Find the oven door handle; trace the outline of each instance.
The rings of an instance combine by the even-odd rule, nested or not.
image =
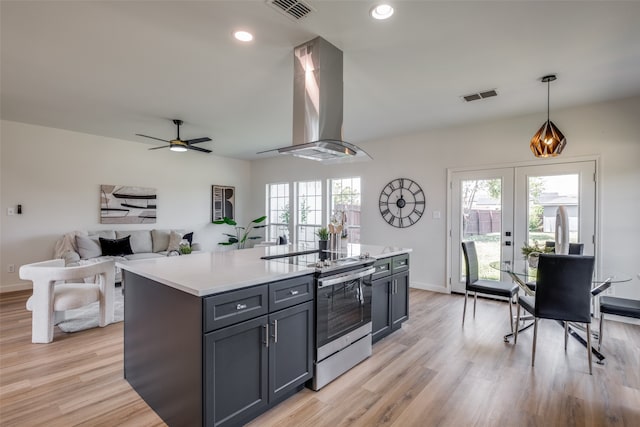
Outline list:
[[[364,277],[373,274],[375,271],[375,267],[368,268],[369,269],[355,273],[346,275],[342,275],[335,278],[322,279],[318,279],[318,288],[320,288],[350,281]]]

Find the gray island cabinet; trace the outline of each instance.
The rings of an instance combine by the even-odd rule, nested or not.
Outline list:
[[[409,253],[378,259],[374,265],[376,270],[372,276],[372,339],[374,343],[401,327],[402,323],[408,319],[409,315]]]
[[[229,426],[242,425],[304,387],[304,383],[313,376],[313,276],[309,274],[224,292],[209,296],[196,296],[127,270],[123,270],[125,301],[124,349],[125,379],[169,426]]]

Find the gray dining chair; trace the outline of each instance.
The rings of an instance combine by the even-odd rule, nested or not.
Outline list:
[[[520,319],[521,307],[534,316],[534,332],[532,354],[532,367],[535,363],[535,358],[538,322],[540,318],[559,320],[564,322],[565,336],[565,351],[567,347],[568,329],[568,322],[577,322],[586,324],[587,349],[589,365],[589,373],[592,374],[591,337],[591,288],[594,265],[594,256],[541,254],[539,258],[537,273],[537,286],[535,296],[518,295],[517,324]],[[517,328],[514,337],[514,346],[517,342],[518,333]]]
[[[584,250],[584,243],[569,243],[569,247],[568,254],[571,255],[582,255]],[[536,281],[529,281],[525,283],[528,288],[535,292],[536,288]],[[555,241],[545,241],[545,248],[553,248],[555,252]]]
[[[474,292],[474,298],[473,315],[475,319],[477,299],[478,293],[508,298],[509,312],[509,324],[513,333],[513,316],[512,301],[514,296],[518,291],[518,285],[511,282],[488,280],[479,279],[477,254],[475,244],[473,241],[462,242],[462,246],[465,262],[466,272],[465,295],[462,324],[464,326],[468,296],[468,292]]]

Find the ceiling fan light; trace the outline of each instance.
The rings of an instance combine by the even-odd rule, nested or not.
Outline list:
[[[187,150],[187,149],[184,145],[176,144],[172,144],[174,143],[170,144],[170,150],[176,152],[186,152]]]

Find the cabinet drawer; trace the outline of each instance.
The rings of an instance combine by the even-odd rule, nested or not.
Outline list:
[[[313,299],[314,281],[312,276],[306,275],[269,284],[269,308],[270,312],[292,306]]]
[[[206,298],[204,301],[205,325],[205,332],[211,331],[259,316],[263,315],[268,313],[268,285],[261,285],[255,287],[244,289]]]
[[[409,270],[409,254],[404,254],[397,256],[393,257],[392,268],[392,273],[395,274],[399,272],[401,272]]]
[[[380,259],[375,262],[374,266],[376,270],[372,276],[372,281],[380,278],[385,277],[391,274],[392,266],[392,258],[383,258],[385,259]]]

